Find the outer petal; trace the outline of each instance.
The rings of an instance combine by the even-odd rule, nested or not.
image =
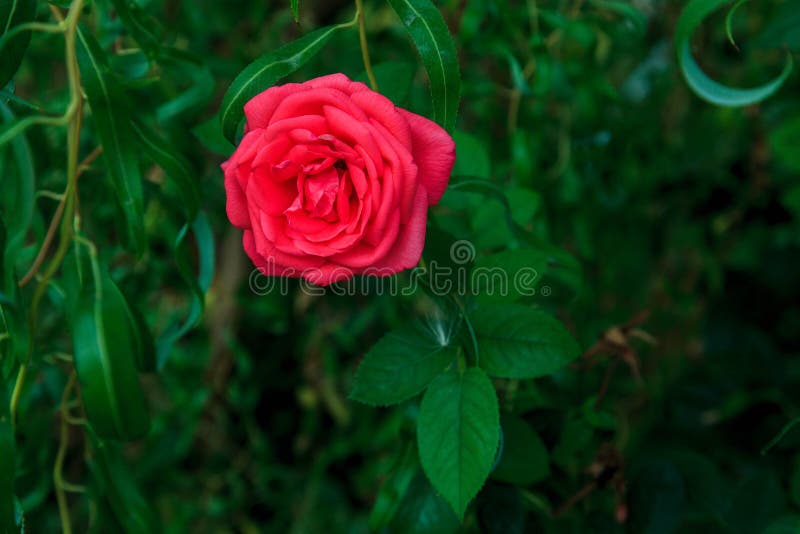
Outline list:
[[[224,184],[226,192],[226,209],[228,217],[232,224],[240,228],[249,228],[251,225],[247,202],[245,195],[236,177],[236,163],[226,162],[223,166],[225,179]]]
[[[354,270],[334,264],[329,263],[317,268],[306,269],[300,272],[300,276],[314,284],[322,286],[326,286],[336,282],[353,278]]]
[[[244,106],[244,111],[246,119],[246,131],[259,128],[264,128],[269,125],[273,114],[278,105],[287,97],[292,94],[299,92],[307,91],[310,88],[303,84],[290,83],[278,86],[273,86],[252,98]]]
[[[337,89],[344,92],[349,95],[363,91],[370,91],[370,89],[363,83],[351,81],[346,75],[339,73],[335,73],[310,80],[306,83],[312,88],[324,87]]]
[[[427,193],[424,188],[418,188],[414,199],[412,213],[408,223],[401,228],[394,245],[387,255],[372,265],[375,270],[390,269],[396,272],[413,267],[418,264],[423,251],[425,239],[428,203]]]
[[[438,203],[447,186],[455,159],[455,143],[449,134],[437,124],[419,115],[398,108],[408,121],[412,132],[414,160],[417,164],[422,185],[427,189],[429,206]]]
[[[409,127],[407,119],[403,116],[389,99],[378,93],[371,91],[362,91],[352,95],[351,100],[363,110],[365,111],[367,115],[377,121],[410,151],[412,148],[412,142],[411,131]]]

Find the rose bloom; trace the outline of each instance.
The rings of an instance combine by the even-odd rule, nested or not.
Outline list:
[[[232,224],[244,230],[243,247],[253,262],[264,275],[300,277],[321,286],[361,274],[386,276],[416,266],[422,254],[426,230],[427,208],[439,201],[446,188],[455,158],[454,141],[442,128],[430,120],[394,106],[388,99],[339,73],[300,83],[272,87],[254,97],[244,107],[246,121],[243,138],[230,159],[223,164],[228,216]]]

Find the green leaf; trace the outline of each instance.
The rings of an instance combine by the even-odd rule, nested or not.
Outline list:
[[[403,496],[397,511],[386,532],[402,534],[449,534],[457,532],[460,526],[460,522],[449,505],[441,496],[436,493],[429,482],[422,473],[418,473],[411,481]]]
[[[102,441],[90,428],[88,432],[94,453],[90,458],[89,466],[97,486],[98,497],[104,497],[124,532],[132,534],[153,534],[161,531],[149,504],[137,487],[132,477],[132,469],[126,465],[119,447],[115,444]]]
[[[261,57],[247,66],[234,80],[224,95],[219,113],[223,133],[229,141],[235,142],[238,126],[244,116],[244,106],[248,101],[274,84],[280,79],[295,71],[312,58],[337,31],[347,25],[341,24],[318,29]]]
[[[753,45],[762,48],[786,48],[795,52],[800,51],[800,0],[786,0],[777,7],[770,19],[759,34],[753,40]]]
[[[16,457],[13,427],[7,412],[8,401],[5,395],[0,395],[0,401],[2,405],[0,412],[0,460],[0,496],[0,531],[9,533],[16,532],[15,517],[15,497]]]
[[[192,292],[189,314],[183,322],[175,322],[159,337],[156,343],[157,361],[157,368],[162,369],[175,342],[192,329],[203,314],[205,293],[209,288],[213,278],[215,257],[213,235],[205,213],[200,211],[191,225],[187,224],[181,230],[176,240],[175,255],[177,265],[183,279],[189,286]],[[192,250],[189,245],[188,238],[190,228],[195,235],[198,269],[195,275],[190,259]]]
[[[484,144],[472,135],[457,129],[452,135],[456,145],[456,159],[452,173],[453,175],[472,176],[487,180],[491,179],[491,165],[489,156]]]
[[[4,42],[0,51],[0,87],[5,86],[13,77],[17,71],[23,59],[32,35],[30,31],[22,31]],[[37,13],[37,0],[0,0],[0,39],[13,28],[21,24],[34,21]]]
[[[132,115],[128,108],[129,99],[124,90],[114,78],[106,61],[105,55],[97,42],[84,28],[79,28],[77,33],[78,41],[78,57],[81,73],[82,83],[92,110],[92,117],[96,131],[103,148],[103,156],[115,194],[122,211],[126,225],[128,242],[138,257],[142,255],[146,247],[143,214],[143,201],[142,180],[138,158],[138,148],[132,126]]]
[[[647,25],[647,19],[645,14],[629,2],[625,1],[605,0],[590,0],[590,3],[595,7],[616,13],[630,20],[637,29],[644,30]]]
[[[737,45],[733,36],[732,27],[733,16],[740,6],[748,0],[739,0],[730,8],[726,16],[725,21],[725,26],[726,34],[731,45],[738,49],[738,45]]]
[[[741,89],[728,87],[713,80],[702,71],[691,55],[690,46],[691,35],[707,16],[719,7],[728,4],[732,0],[691,0],[681,13],[676,27],[675,42],[679,65],[687,82],[693,91],[701,98],[713,104],[731,107],[745,106],[756,103],[772,95],[781,87],[792,71],[792,59],[789,53],[783,71],[773,80],[760,86],[749,89]]]
[[[185,213],[187,220],[195,220],[199,207],[199,193],[197,187],[197,181],[193,174],[190,163],[175,149],[169,150],[165,148],[172,145],[154,130],[139,120],[134,120],[130,123],[139,141],[144,155],[162,168],[178,189],[180,204]]]
[[[299,0],[291,0],[290,4],[293,15],[295,22],[299,22]]]
[[[512,301],[527,296],[535,295],[535,289],[547,269],[548,261],[548,255],[544,252],[531,249],[504,250],[495,254],[479,257],[471,274],[472,292],[485,300],[505,300]]]
[[[137,3],[131,0],[110,0],[124,26],[131,36],[147,54],[151,59],[159,53],[161,46],[163,30],[155,19],[144,11]]]
[[[493,479],[521,486],[525,486],[544,479],[549,473],[548,451],[538,434],[524,420],[514,415],[506,414],[501,417],[501,426],[503,434],[502,448],[500,461],[491,475]]]
[[[149,326],[142,313],[136,308],[129,303],[128,308],[130,313],[129,317],[131,324],[131,330],[133,337],[133,344],[136,367],[140,372],[154,372],[156,369],[156,352],[154,340]]]
[[[10,172],[9,168],[4,169],[3,195],[0,199],[0,204],[6,223],[8,256],[10,261],[16,258],[23,244],[30,227],[33,215],[35,188],[36,181],[31,149],[24,134],[18,134],[10,142],[11,151],[14,163],[14,172]],[[0,103],[0,115],[6,125],[16,119],[7,104]],[[0,146],[0,153],[7,148]]]
[[[192,129],[192,132],[195,136],[206,149],[215,154],[228,158],[233,152],[235,148],[222,133],[218,115],[214,115],[213,117],[201,123]]]
[[[172,48],[164,50],[159,62],[161,66],[180,77],[190,81],[190,85],[176,97],[159,106],[156,111],[156,116],[159,123],[164,123],[188,111],[203,110],[214,94],[214,78],[208,66],[203,62],[202,58],[179,49]]]
[[[448,29],[438,9],[428,0],[389,0],[390,4],[402,21],[415,45],[428,75],[431,87],[434,120],[451,132],[455,126],[461,92],[460,85],[461,83],[457,53]]]
[[[405,444],[398,454],[391,469],[383,481],[374,502],[369,518],[369,531],[374,532],[383,531],[396,515],[409,486],[414,478],[419,472],[418,454],[412,441]]]
[[[800,530],[800,515],[789,515],[773,520],[761,534],[797,534]]]
[[[87,280],[82,293],[78,298],[77,307],[71,316],[75,364],[81,389],[82,398],[90,423],[100,437],[110,439],[132,439],[142,436],[148,431],[149,421],[145,400],[135,365],[136,357],[136,342],[132,328],[131,313],[122,294],[108,275],[101,272],[95,258],[92,258],[92,281]]]
[[[472,367],[463,372],[455,367],[432,382],[424,396],[421,405],[417,431],[417,436],[421,463],[424,471],[434,487],[451,506],[459,518],[463,518],[467,506],[487,479],[494,462],[499,440],[499,411],[497,399],[492,383],[481,369]]]
[[[429,332],[424,334],[419,326],[408,325],[398,330],[387,334],[371,348],[362,361],[358,368],[350,398],[373,406],[384,406],[402,402],[417,395],[455,359],[456,348],[448,345],[448,339],[437,339]]]
[[[18,287],[18,281],[14,269],[14,261],[15,257],[10,248],[8,242],[4,217],[0,214],[0,378],[8,379],[17,363],[23,363],[28,357],[30,340],[26,310],[23,305],[22,294]]]
[[[155,18],[151,16],[143,9],[138,4],[135,0],[110,0],[118,17],[124,27],[141,48],[151,58],[157,56],[160,51],[163,38],[163,29]]]
[[[580,348],[562,323],[542,311],[515,304],[483,304],[471,316],[481,350],[480,357],[480,365],[490,376],[520,379],[535,378],[551,374],[559,370],[576,358],[580,353]]]
[[[769,139],[771,148],[777,160],[788,169],[795,172],[800,172],[800,134],[800,114],[795,114],[785,118],[774,128],[770,130]]]
[[[372,70],[382,94],[390,100],[396,105],[401,106],[405,101],[409,93],[413,80],[416,68],[416,65],[410,62],[402,61],[386,61],[374,65]],[[353,80],[368,84],[368,77],[365,70]]]

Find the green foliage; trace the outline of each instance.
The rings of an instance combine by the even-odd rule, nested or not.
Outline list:
[[[743,106],[756,103],[774,94],[783,84],[789,76],[792,70],[792,54],[787,54],[786,64],[782,72],[772,81],[752,89],[740,89],[732,88],[714,81],[703,72],[692,57],[690,49],[690,42],[692,34],[704,19],[713,11],[723,5],[729,4],[731,0],[693,0],[683,9],[675,31],[675,42],[679,63],[688,84],[700,97],[711,103],[723,106]],[[730,17],[740,4],[738,1],[729,12],[729,17],[726,22],[726,29],[730,40],[734,45],[730,27]]]
[[[0,35],[0,87],[5,87],[13,77],[21,63],[30,40],[31,32],[25,30],[23,25],[35,20],[37,9],[37,0],[1,0],[0,5],[0,27],[2,31]]]
[[[434,119],[449,131],[454,129],[461,94],[458,55],[447,27],[438,10],[429,0],[389,0],[390,4],[400,18],[413,40],[429,78],[432,97]]]
[[[138,256],[143,254],[146,246],[144,229],[142,179],[134,143],[134,133],[131,127],[132,120],[131,111],[127,106],[129,100],[122,86],[113,78],[108,65],[103,61],[104,55],[98,44],[86,30],[77,29],[79,46],[78,60],[81,67],[81,75],[82,83],[92,110],[92,116],[99,140],[104,149],[103,155],[117,200],[125,220],[127,241]]]
[[[481,350],[480,364],[490,376],[505,378],[534,378],[549,375],[559,370],[579,355],[580,349],[562,324],[547,314],[537,310],[515,305],[487,305],[482,306],[471,315]]]
[[[422,467],[433,485],[453,508],[461,519],[469,503],[482,486],[488,476],[494,460],[499,438],[499,415],[496,395],[490,379],[479,368],[470,368],[464,371],[453,367],[449,372],[441,374],[429,387],[421,403],[417,437]]]
[[[449,343],[449,339],[437,339],[432,332],[421,333],[420,328],[411,326],[386,335],[367,352],[355,376],[351,398],[370,405],[383,406],[399,403],[417,395],[425,389],[429,383],[455,361],[456,351]]]
[[[125,299],[114,282],[105,274],[101,272],[95,257],[89,256],[91,266],[75,278],[82,281],[80,286],[73,289],[75,307],[67,310],[68,316],[72,318],[73,345],[76,370],[81,387],[83,403],[93,429],[99,437],[110,439],[132,439],[140,437],[147,432],[149,424],[146,403],[139,383],[135,365],[137,360],[141,361],[141,340],[136,332],[137,326]],[[77,251],[75,260],[80,271],[82,261],[78,256],[86,256]]]
[[[244,117],[243,105],[256,95],[296,70],[311,59],[331,38],[339,30],[347,25],[343,24],[319,29],[312,32],[293,42],[263,56],[249,65],[234,79],[223,98],[219,113],[223,132],[228,140],[234,142],[237,130]]]

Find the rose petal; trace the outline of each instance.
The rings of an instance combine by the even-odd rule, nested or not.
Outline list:
[[[359,92],[364,91],[370,92],[370,89],[364,84],[360,82],[353,82],[346,75],[339,73],[323,76],[322,76],[309,81],[307,83],[310,87],[317,88],[327,87],[339,90],[349,95]]]
[[[250,131],[257,128],[267,128],[278,105],[291,94],[308,91],[310,88],[303,84],[290,83],[279,86],[273,86],[252,98],[244,106],[244,111],[246,119],[246,131]]]
[[[237,178],[236,178],[234,169],[232,165],[226,165],[224,173],[225,177],[224,182],[226,193],[226,211],[229,219],[232,224],[240,228],[249,228],[251,225],[249,213],[247,206],[247,200]]]
[[[402,144],[410,151],[412,150],[412,142],[411,131],[407,120],[398,110],[390,100],[381,94],[370,91],[362,91],[352,95],[351,100],[358,106],[372,119],[378,122]]]
[[[419,170],[421,183],[427,189],[429,206],[438,203],[447,186],[455,159],[455,145],[449,134],[437,124],[425,118],[402,109],[398,110],[405,116],[411,128],[413,143],[413,156]]]
[[[425,188],[418,188],[413,204],[412,214],[407,224],[402,227],[392,249],[381,259],[373,264],[378,269],[385,268],[394,269],[396,272],[416,266],[419,262],[424,247],[428,205],[428,196]]]

